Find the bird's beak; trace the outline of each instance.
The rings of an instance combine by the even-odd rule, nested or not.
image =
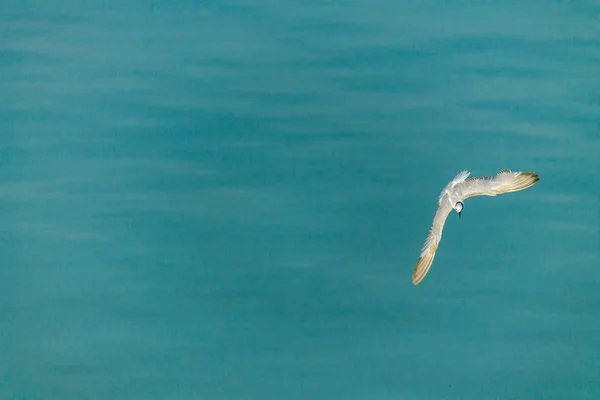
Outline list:
[[[458,212],[459,220],[461,216],[461,212]]]

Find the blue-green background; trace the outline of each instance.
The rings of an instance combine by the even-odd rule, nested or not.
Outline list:
[[[0,399],[600,399],[600,7],[595,1],[423,1],[413,0],[279,1],[2,0],[0,10]],[[527,191],[498,197],[468,199],[461,221],[454,212],[449,216],[435,264],[422,284],[414,288],[410,277],[432,219],[439,191],[460,169],[487,176],[505,168],[539,173],[541,182]]]

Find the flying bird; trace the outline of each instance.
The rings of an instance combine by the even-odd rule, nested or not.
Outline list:
[[[474,177],[467,179],[470,174],[470,171],[463,171],[456,175],[448,185],[441,192],[438,199],[438,206],[428,235],[421,252],[419,260],[414,268],[412,277],[414,285],[418,285],[423,279],[431,267],[442,236],[443,226],[449,214],[453,208],[458,214],[459,218],[464,207],[464,200],[471,197],[484,195],[489,196],[519,191],[529,188],[539,181],[538,175],[533,172],[514,172],[510,170],[500,170],[495,177]]]

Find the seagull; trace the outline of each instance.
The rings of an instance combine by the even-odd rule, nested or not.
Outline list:
[[[431,267],[442,236],[443,226],[449,214],[453,208],[458,214],[459,218],[464,207],[463,201],[470,197],[483,195],[490,196],[524,190],[539,182],[539,176],[533,172],[514,172],[510,170],[500,170],[496,176],[486,177],[473,177],[468,179],[470,171],[463,171],[456,175],[448,185],[441,192],[438,199],[438,206],[428,235],[421,252],[419,260],[414,268],[412,277],[414,285],[418,285],[423,279]]]

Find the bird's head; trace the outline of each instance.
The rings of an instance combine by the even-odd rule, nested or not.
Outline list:
[[[456,203],[454,207],[455,210],[458,214],[460,219],[461,213],[462,211],[464,206],[462,202],[461,203],[460,201]]]

